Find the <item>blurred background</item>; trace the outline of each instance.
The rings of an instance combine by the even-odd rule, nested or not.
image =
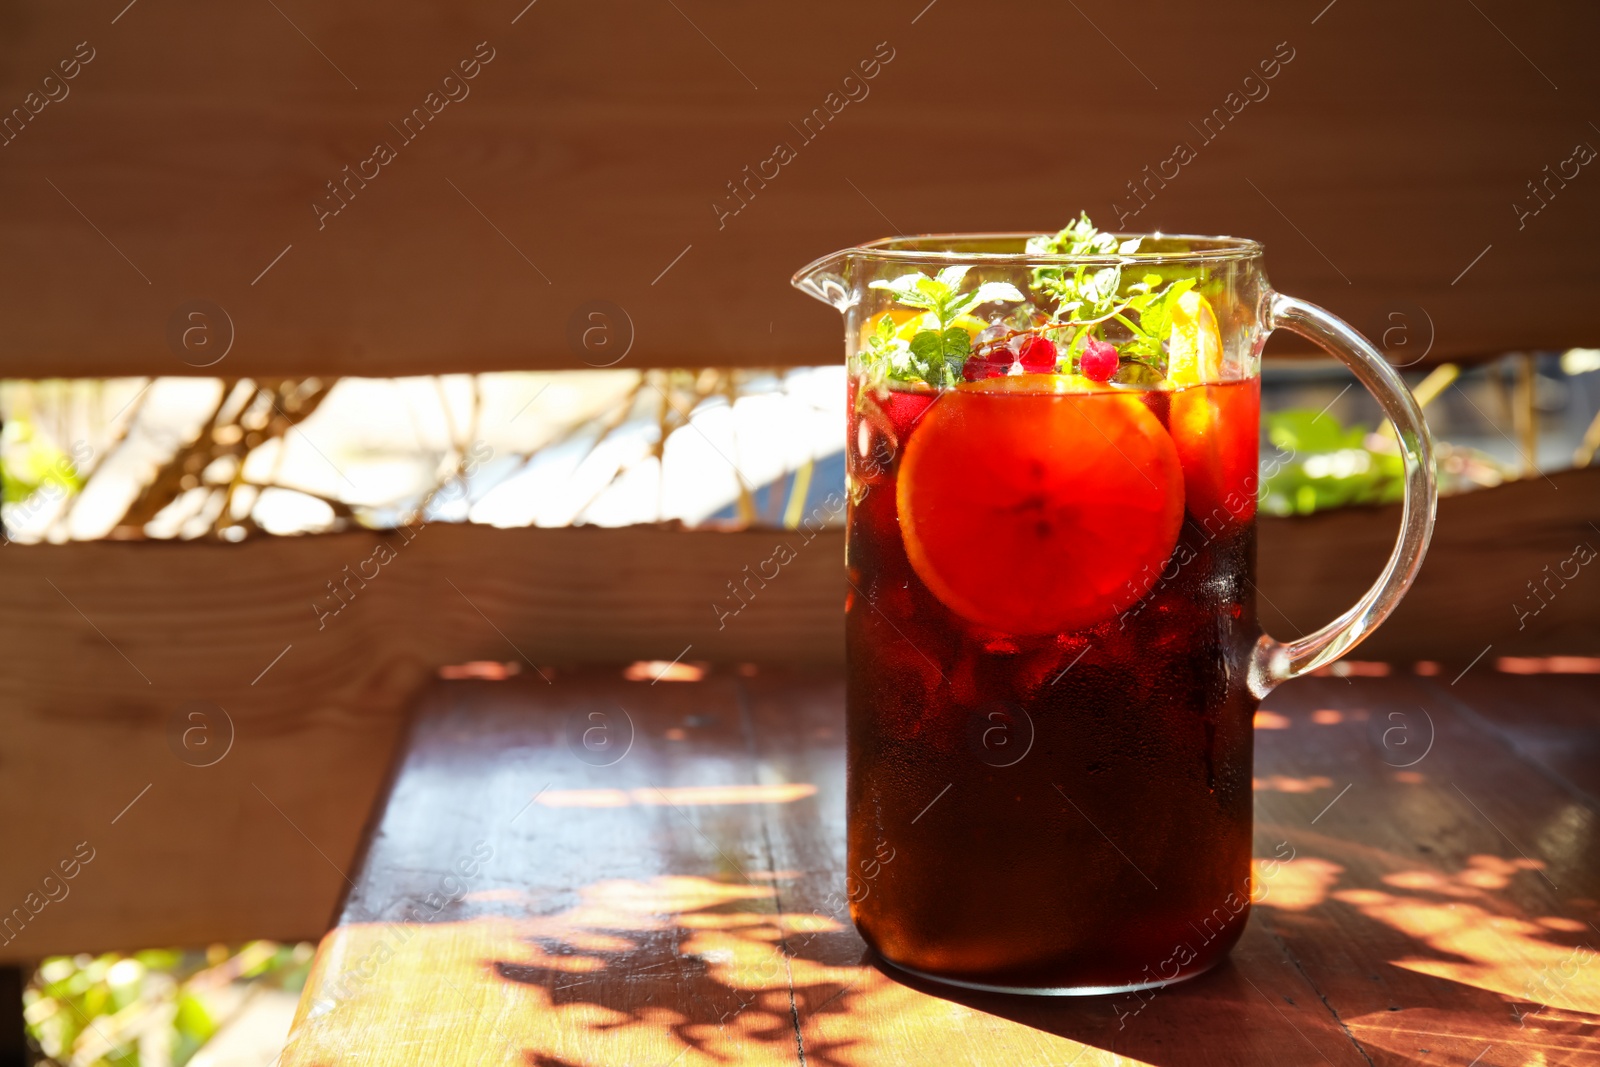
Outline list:
[[[416,522],[467,522],[499,527],[677,523],[687,527],[739,525],[794,528],[829,495],[844,490],[845,372],[836,366],[783,369],[606,370],[262,382],[246,379],[180,378],[0,383],[7,538],[19,542],[116,539],[222,539],[391,528]],[[1452,494],[1591,463],[1600,434],[1600,350],[1575,348],[1562,353],[1516,354],[1464,367],[1451,362],[1405,373],[1422,397],[1436,442],[1441,491]],[[1345,368],[1330,359],[1269,360],[1263,382],[1263,508],[1276,516],[1400,499],[1399,462],[1380,434],[1378,406]]]

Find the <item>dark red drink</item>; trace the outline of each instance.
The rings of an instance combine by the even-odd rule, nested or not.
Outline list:
[[[849,880],[853,919],[871,947],[897,967],[989,989],[1091,992],[1159,984],[1198,972],[1219,961],[1242,931],[1250,901],[1252,698],[1246,679],[1258,630],[1252,589],[1259,392],[1255,378],[1147,391],[1099,385],[1075,375],[1015,374],[941,390],[852,385],[848,562]]]

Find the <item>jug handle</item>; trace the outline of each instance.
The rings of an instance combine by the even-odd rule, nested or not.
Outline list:
[[[1378,401],[1394,427],[1404,466],[1404,490],[1399,537],[1379,578],[1354,605],[1330,623],[1296,640],[1280,642],[1264,634],[1258,641],[1250,670],[1249,685],[1258,700],[1283,682],[1309,672],[1346,654],[1389,615],[1415,579],[1433,532],[1437,498],[1431,441],[1421,410],[1404,381],[1376,348],[1347,323],[1316,305],[1271,291],[1264,296],[1266,329],[1282,327],[1314,343],[1345,364]]]

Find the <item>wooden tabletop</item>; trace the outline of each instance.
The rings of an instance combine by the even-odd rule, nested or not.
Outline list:
[[[910,984],[873,966],[843,907],[843,683],[836,674],[713,673],[698,682],[626,681],[613,672],[438,683],[423,700],[388,802],[378,815],[338,924],[322,943],[283,1062],[285,1067],[379,1064],[689,1067],[706,1064],[1337,1064],[1600,1064],[1600,758],[1600,680],[1593,675],[1507,675],[1486,660],[1452,685],[1454,674],[1306,678],[1272,694],[1256,721],[1256,856],[1293,856],[1273,870],[1230,964],[1181,986],[1112,998],[1015,998]]]

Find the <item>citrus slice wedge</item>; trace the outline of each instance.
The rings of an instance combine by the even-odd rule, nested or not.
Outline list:
[[[1259,378],[1183,388],[1170,395],[1170,427],[1182,468],[1187,509],[1206,534],[1213,536],[1224,527],[1245,523],[1255,515],[1259,484]]]
[[[1025,373],[1014,375],[1009,375],[956,384],[959,391],[971,392],[1047,395],[1052,394],[1078,394],[1115,391],[1112,387],[1080,375],[1047,373]]]
[[[1175,545],[1183,517],[1183,476],[1173,440],[1153,414],[1133,395],[1024,391],[1015,386],[945,392],[929,409],[903,452],[896,494],[903,541],[915,573],[942,603],[971,622],[1016,635],[1070,632],[1110,619],[1139,600],[1155,581]]]
[[[1199,293],[1189,290],[1179,297],[1170,317],[1171,327],[1168,340],[1168,379],[1173,385],[1181,387],[1219,380],[1222,373],[1222,343],[1218,323],[1212,305]]]

